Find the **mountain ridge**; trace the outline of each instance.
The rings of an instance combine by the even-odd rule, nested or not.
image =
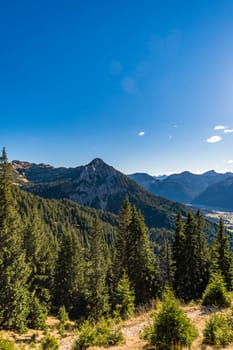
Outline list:
[[[161,180],[154,180],[154,177],[146,176],[147,174],[143,173],[143,178],[140,173],[137,173],[129,175],[135,181],[142,186],[143,186],[150,192],[156,195],[160,195],[164,197],[174,201],[178,201],[185,204],[189,204],[196,203],[196,199],[205,191],[210,187],[223,181],[227,181],[228,178],[233,178],[233,173],[227,172],[223,174],[218,172],[211,170],[200,174],[194,174],[188,171],[176,174],[172,174]],[[203,204],[200,199],[198,204]]]
[[[179,210],[185,215],[189,209],[182,205],[158,196],[154,196],[119,171],[105,163],[102,159],[96,158],[86,165],[74,168],[58,168],[50,167],[42,163],[38,165],[17,161],[15,166],[14,161],[12,165],[15,172],[24,177],[27,181],[20,184],[22,189],[45,198],[63,199],[64,198],[69,199],[84,205],[118,214],[125,196],[128,196],[131,203],[139,209],[145,217],[145,221],[149,227],[164,227],[169,229],[174,228],[176,214]]]

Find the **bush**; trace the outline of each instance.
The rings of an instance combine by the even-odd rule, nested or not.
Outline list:
[[[4,338],[0,338],[0,350],[15,350],[15,345],[14,341]]]
[[[228,316],[220,314],[218,315],[213,315],[206,323],[206,325],[203,333],[204,337],[203,343],[209,345],[214,345],[218,347],[226,346],[226,345],[230,344],[233,340],[232,316]]]
[[[144,333],[144,337],[151,345],[155,345],[157,350],[173,350],[180,349],[185,346],[190,347],[193,341],[196,337],[197,333],[195,329],[192,325],[190,321],[183,312],[180,308],[173,293],[167,289],[163,295],[163,300],[161,304],[159,312],[155,315],[154,324],[150,327],[146,327]]]
[[[69,318],[68,314],[64,305],[62,305],[59,309],[58,314],[58,318],[60,322],[59,325],[59,332],[62,336],[64,333],[66,325],[69,320]]]
[[[134,307],[135,296],[133,291],[130,286],[130,282],[125,272],[118,284],[115,295],[116,302],[116,306],[115,313],[118,317],[118,314],[122,319],[126,319],[131,317],[134,315],[135,305]]]
[[[46,326],[47,312],[47,308],[43,305],[42,305],[37,297],[33,296],[30,307],[30,313],[28,319],[28,326],[31,328],[37,329],[44,330],[48,327]]]
[[[58,318],[60,322],[64,324],[69,321],[69,316],[64,305],[63,305],[59,308],[58,313]]]
[[[42,350],[58,350],[59,346],[57,339],[53,336],[51,335],[47,335],[47,336],[43,338],[40,348]]]
[[[84,350],[91,346],[109,346],[118,344],[123,342],[124,340],[123,336],[120,330],[114,326],[110,320],[101,319],[97,325],[95,326],[88,321],[84,322],[79,332],[78,338],[75,341],[72,346],[72,350]]]
[[[225,283],[222,274],[219,272],[217,272],[212,275],[208,284],[205,291],[204,290],[202,301],[202,305],[207,306],[225,307],[229,307],[231,303],[230,297],[229,296],[227,292],[226,284]]]

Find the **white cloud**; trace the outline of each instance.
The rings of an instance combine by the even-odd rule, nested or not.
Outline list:
[[[144,133],[146,132],[142,131],[138,133],[138,136],[142,137],[146,134]]]
[[[225,128],[224,133],[233,133],[233,129],[226,129]]]
[[[222,130],[226,129],[226,127],[222,125],[218,125],[214,127],[214,130]]]
[[[125,77],[125,78],[121,80],[121,84],[123,91],[124,91],[129,94],[132,94],[136,92],[137,90],[137,82],[134,78],[130,77]]]
[[[212,136],[209,138],[205,140],[209,143],[215,143],[220,141],[223,139],[219,136],[215,135],[216,136]]]
[[[233,164],[233,160],[228,160],[227,163],[229,164]]]

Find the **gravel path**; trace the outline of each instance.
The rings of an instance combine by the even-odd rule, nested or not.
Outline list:
[[[68,336],[70,337],[63,338],[60,343],[59,349],[62,350],[70,350],[75,338],[75,336]]]

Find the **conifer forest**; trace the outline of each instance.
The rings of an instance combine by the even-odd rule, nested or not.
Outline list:
[[[158,240],[152,239],[141,212],[125,197],[118,216],[81,206],[69,200],[45,199],[23,191],[15,184],[12,168],[4,148],[1,155],[0,174],[0,329],[23,333],[30,329],[45,330],[46,320],[50,314],[82,323],[86,320],[92,324],[96,324],[104,319],[131,318],[139,307],[151,305],[152,300],[159,300],[165,296],[165,302],[174,306],[177,299],[184,303],[206,301],[210,294],[222,287],[223,296],[233,289],[233,260],[229,238],[224,227],[223,219],[219,221],[217,232],[212,238],[205,232],[205,221],[199,209],[195,213],[190,210],[185,217],[178,211],[174,225],[175,229],[171,232],[163,229],[158,235]],[[172,349],[172,347],[161,347],[155,342],[158,349]],[[219,302],[219,297],[212,304]]]

